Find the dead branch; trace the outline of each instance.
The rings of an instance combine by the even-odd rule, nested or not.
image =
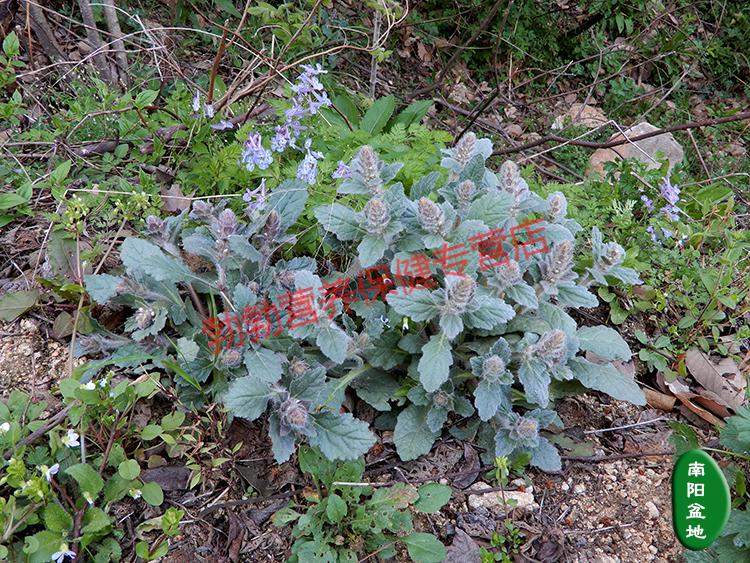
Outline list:
[[[78,4],[80,9],[87,36],[88,42],[92,50],[92,55],[95,64],[103,80],[113,85],[117,83],[113,76],[110,67],[103,50],[100,36],[94,20],[93,13],[89,0],[78,0]]]
[[[115,52],[116,67],[119,80],[123,85],[127,86],[129,82],[128,75],[128,61],[123,39],[123,34],[118,20],[117,9],[113,0],[101,0],[108,28],[113,38],[112,45]]]
[[[30,24],[33,32],[46,56],[54,63],[65,60],[65,57],[61,48],[58,43],[40,6],[34,2],[27,0],[26,5],[26,9],[30,17]]]

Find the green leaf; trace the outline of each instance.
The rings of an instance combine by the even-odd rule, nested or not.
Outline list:
[[[265,412],[269,400],[275,394],[269,386],[269,384],[252,376],[245,376],[232,381],[229,386],[224,398],[225,405],[232,414],[250,420],[255,420]]]
[[[583,327],[579,329],[576,334],[579,340],[579,345],[580,349],[593,352],[603,358],[611,360],[615,359],[619,359],[627,361],[631,359],[631,352],[627,344],[617,331],[611,328],[599,325],[601,326]]]
[[[488,193],[471,203],[466,218],[469,220],[480,220],[491,229],[497,229],[501,227],[509,217],[513,202],[513,198],[509,193],[496,191]]]
[[[418,371],[422,385],[427,392],[435,392],[444,383],[448,380],[450,367],[453,362],[453,357],[449,339],[443,334],[432,335],[429,342],[422,348],[422,355],[418,365]]]
[[[289,523],[294,521],[298,519],[301,515],[301,514],[288,507],[285,507],[275,512],[271,518],[273,524],[277,527],[283,527]]]
[[[95,507],[89,507],[84,516],[84,525],[82,529],[83,534],[93,534],[104,530],[111,525],[111,519],[102,509]]]
[[[176,342],[176,349],[180,363],[190,363],[196,359],[200,350],[199,345],[192,340],[185,337],[180,337]]]
[[[122,243],[120,253],[121,259],[129,274],[137,277],[142,274],[146,274],[155,280],[175,283],[198,278],[186,266],[173,258],[165,255],[159,247],[145,240],[134,238],[128,238]]]
[[[503,384],[498,381],[490,381],[486,379],[482,379],[474,390],[475,401],[474,402],[479,416],[482,421],[487,421],[494,416],[499,408],[503,408],[508,410],[512,407],[509,392],[509,386]]]
[[[161,424],[163,430],[167,431],[171,431],[175,430],[181,426],[184,422],[186,417],[185,412],[181,411],[176,411],[162,417]]]
[[[418,488],[419,498],[413,506],[417,511],[425,513],[434,513],[439,511],[450,499],[453,490],[448,486],[437,483],[428,483]]]
[[[145,90],[138,93],[134,101],[134,106],[139,109],[142,109],[150,105],[155,101],[159,94],[159,91],[149,90]]]
[[[97,275],[88,275],[84,276],[85,286],[86,290],[94,301],[100,304],[105,304],[118,293],[118,287],[122,281],[121,277],[103,274]]]
[[[342,329],[334,325],[329,325],[320,327],[316,337],[316,344],[327,357],[337,363],[342,363],[346,358],[346,354],[350,338]]]
[[[284,231],[294,224],[304,210],[308,197],[308,189],[304,182],[297,180],[286,180],[274,189],[268,198],[267,211],[274,210],[278,213],[280,222],[281,230]]]
[[[434,535],[427,533],[414,532],[400,539],[406,545],[411,560],[417,563],[440,563],[447,557],[447,551],[445,547]]]
[[[380,133],[390,118],[394,111],[395,107],[395,99],[392,95],[376,100],[370,108],[365,114],[360,124],[360,129],[367,132],[371,135],[374,136]]]
[[[433,103],[433,100],[420,100],[413,102],[406,108],[393,120],[392,125],[401,124],[407,128],[414,123],[419,123],[429,110]]]
[[[118,472],[121,477],[126,480],[131,480],[135,479],[139,476],[141,472],[140,467],[137,461],[133,459],[129,459],[131,460],[126,460],[120,463],[118,467]]]
[[[2,45],[4,54],[9,58],[15,57],[19,54],[20,50],[20,44],[15,32],[10,32],[5,38]]]
[[[53,502],[44,507],[43,518],[46,529],[58,533],[72,530],[73,526],[73,518],[60,504]]]
[[[387,302],[400,314],[409,317],[412,321],[419,322],[428,321],[435,317],[441,310],[433,294],[428,289],[415,289],[408,293],[405,291],[391,292],[386,297]]]
[[[162,504],[164,499],[162,488],[155,482],[149,482],[144,484],[141,490],[142,497],[150,506],[158,506]]]
[[[35,289],[30,291],[21,291],[8,293],[0,298],[0,320],[11,322],[30,309],[36,304],[39,297],[39,291]]]
[[[366,234],[358,246],[358,255],[361,266],[365,268],[372,266],[382,258],[387,248],[386,240],[380,236],[375,236]]]
[[[246,353],[244,359],[244,363],[247,368],[249,375],[269,384],[277,382],[282,375],[284,358],[280,355],[266,348],[259,348],[257,349],[249,348]]]
[[[101,491],[104,485],[102,477],[89,465],[85,463],[81,463],[71,466],[65,470],[65,474],[69,475],[77,482],[82,493],[88,493],[93,499]]]
[[[592,363],[582,358],[575,358],[567,362],[577,379],[586,387],[607,393],[615,399],[627,401],[637,405],[645,405],[646,401],[643,392],[635,382],[621,373],[610,363],[602,365]]]
[[[534,357],[521,363],[518,372],[519,379],[523,386],[525,395],[527,400],[542,407],[546,407],[549,403],[549,388],[551,380],[551,375],[542,362]]]
[[[569,285],[562,285],[558,287],[558,293],[557,298],[560,304],[576,308],[590,308],[598,306],[598,300],[596,296],[587,289],[578,285],[567,286]]]
[[[10,209],[24,204],[30,199],[12,191],[11,193],[4,193],[0,194],[0,211]]]
[[[750,408],[740,407],[737,410],[736,415],[731,417],[726,420],[726,425],[722,429],[720,435],[720,440],[723,446],[735,452],[750,455]]]
[[[334,492],[327,497],[326,515],[331,523],[337,523],[341,521],[347,513],[347,506],[344,500]]]
[[[561,459],[558,451],[556,447],[546,439],[540,437],[538,445],[531,450],[531,457],[530,464],[546,472],[556,472],[561,470]]]
[[[141,438],[144,440],[149,441],[154,439],[160,435],[163,431],[162,427],[158,424],[147,424],[141,431]]]
[[[365,233],[361,227],[358,214],[350,208],[337,203],[332,203],[331,205],[327,205],[316,207],[313,212],[316,219],[320,224],[324,230],[332,232],[339,240],[344,241],[357,240]]]
[[[412,460],[429,452],[435,440],[439,434],[429,430],[426,420],[429,408],[410,405],[398,415],[393,437],[399,457],[404,461]]]
[[[325,411],[313,416],[316,433],[314,436],[309,437],[310,444],[319,448],[328,459],[340,459],[345,460],[354,459],[367,452],[375,442],[375,437],[369,429],[368,424],[355,418],[349,413],[337,414]]]

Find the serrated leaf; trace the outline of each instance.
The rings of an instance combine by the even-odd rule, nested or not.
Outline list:
[[[360,124],[360,129],[374,136],[380,133],[392,115],[395,108],[395,98],[392,96],[386,96],[375,101],[365,114]]]
[[[410,405],[398,415],[393,437],[399,457],[404,461],[412,460],[429,452],[435,440],[439,434],[429,430],[426,420],[428,408]]]
[[[103,274],[97,275],[88,275],[84,276],[85,286],[86,290],[94,301],[100,304],[105,304],[113,297],[117,294],[117,288],[122,281],[121,277]]]
[[[419,499],[414,504],[414,508],[418,511],[424,513],[434,513],[439,511],[450,499],[453,490],[448,486],[437,483],[428,483],[419,487],[418,491],[419,495]]]
[[[534,288],[526,284],[522,283],[508,287],[505,291],[505,296],[520,305],[529,309],[536,309],[538,306],[538,301]]]
[[[229,386],[224,398],[224,403],[227,408],[234,416],[238,416],[250,420],[254,420],[260,416],[265,412],[268,402],[275,394],[271,389],[268,383],[251,376],[245,376],[230,382]]]
[[[328,459],[340,459],[344,460],[355,459],[369,450],[375,442],[375,437],[369,429],[368,424],[355,418],[349,413],[335,414],[331,412],[324,412],[313,415],[316,434],[308,439],[310,444],[319,448]]]
[[[137,277],[141,274],[145,274],[157,281],[163,281],[175,283],[194,278],[194,274],[183,264],[171,257],[166,256],[159,247],[145,240],[133,238],[127,238],[121,246],[121,259],[129,274]]]
[[[349,241],[359,239],[365,232],[360,225],[360,219],[357,213],[350,208],[337,203],[332,203],[331,205],[321,206],[315,208],[313,212],[316,219],[326,231],[331,231],[340,241]]]
[[[260,348],[256,349],[249,348],[245,354],[244,359],[244,363],[250,376],[269,384],[277,382],[282,376],[284,357],[266,348]]]
[[[340,328],[332,324],[330,325],[319,327],[316,339],[316,344],[327,357],[337,363],[341,363],[345,360],[348,346],[350,339],[348,335]]]
[[[611,328],[604,326],[595,326],[591,327],[582,327],[577,330],[576,334],[579,340],[579,345],[580,349],[593,352],[603,358],[611,360],[615,359],[630,360],[631,356],[630,350],[627,344],[617,331]]]
[[[73,518],[60,504],[53,502],[45,506],[43,513],[43,519],[46,529],[58,533],[70,531],[73,527]]]
[[[538,445],[531,450],[531,456],[530,464],[546,472],[557,472],[561,470],[561,458],[557,449],[551,442],[544,438],[540,437]]]
[[[443,334],[432,335],[429,342],[422,348],[422,355],[418,365],[418,371],[422,385],[427,392],[434,392],[444,383],[448,380],[450,367],[453,363],[453,358],[449,339]]]
[[[533,358],[520,364],[518,372],[519,379],[524,387],[524,392],[528,401],[536,404],[542,407],[546,407],[549,403],[549,387],[551,380],[551,375],[542,362]]]
[[[578,285],[560,285],[558,288],[557,300],[563,305],[578,308],[590,308],[597,307],[599,303],[597,297],[585,288]]]
[[[82,531],[84,535],[93,534],[100,532],[112,524],[110,517],[101,509],[97,507],[88,507],[84,516]]]
[[[510,213],[513,202],[512,196],[506,192],[489,192],[471,203],[466,218],[470,220],[477,220],[481,221],[491,229],[498,229],[505,223],[510,216]],[[482,162],[482,170],[485,166]]]
[[[415,532],[401,538],[401,541],[407,546],[407,550],[412,561],[416,563],[439,563],[443,561],[447,554],[445,546],[433,535],[428,533]]]
[[[383,257],[387,246],[386,241],[380,236],[374,236],[369,234],[364,236],[357,248],[358,252],[358,255],[361,266],[367,268],[373,265]]]
[[[177,340],[176,345],[177,351],[180,362],[188,363],[194,361],[197,357],[200,349],[197,343],[185,337],[181,337]]]
[[[490,297],[479,297],[479,307],[474,311],[468,312],[464,314],[464,320],[467,326],[471,328],[484,329],[488,330],[511,320],[515,317],[515,310],[501,299]]]
[[[392,292],[387,295],[386,300],[399,314],[409,317],[412,321],[419,322],[428,321],[435,317],[440,311],[438,303],[436,299],[430,291],[426,289],[415,289],[408,293],[405,291]]]
[[[486,379],[482,379],[474,390],[474,404],[477,410],[479,416],[482,421],[487,421],[494,416],[499,409],[510,410],[512,405],[510,400],[509,391],[509,387],[497,381],[490,381]]]
[[[645,396],[640,388],[633,380],[626,377],[609,363],[603,365],[595,364],[581,358],[574,358],[567,363],[578,380],[586,387],[607,393],[615,399],[627,401],[637,405],[642,405],[646,404]]]
[[[460,315],[449,313],[440,315],[439,324],[440,328],[447,337],[451,340],[460,334],[464,330],[464,325]]]
[[[750,454],[750,409],[745,407],[739,407],[735,416],[729,417],[726,421],[726,425],[721,429],[720,438],[721,444],[732,451],[743,454]]]
[[[432,191],[434,191],[435,187],[440,176],[440,172],[432,172],[418,179],[411,187],[409,193],[410,200],[416,201],[422,197],[428,197]]]

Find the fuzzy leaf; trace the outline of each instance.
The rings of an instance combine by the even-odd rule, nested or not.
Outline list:
[[[373,265],[382,258],[387,247],[386,241],[381,236],[374,236],[367,234],[363,238],[358,247],[359,258],[361,266],[366,268]]]
[[[197,277],[183,264],[171,257],[165,255],[159,247],[145,240],[134,238],[127,238],[121,246],[121,259],[129,274],[139,277],[139,275],[145,274],[157,281],[164,281],[176,283]]]
[[[366,453],[375,442],[375,437],[369,429],[367,423],[354,418],[350,413],[336,414],[328,411],[313,415],[316,433],[308,439],[310,444],[319,448],[328,459],[340,459],[345,460],[354,459]]]
[[[332,324],[325,326],[321,326],[318,330],[316,338],[316,344],[327,357],[337,363],[342,363],[346,358],[347,349],[350,339],[348,335],[341,329]]]
[[[266,383],[274,383],[278,381],[282,374],[282,367],[284,359],[281,355],[277,354],[270,350],[262,347],[257,349],[249,348],[245,354],[244,362],[250,376]]]
[[[536,309],[538,306],[538,301],[534,289],[530,286],[524,283],[520,283],[506,288],[505,295],[513,301],[522,306],[531,309]]]
[[[540,437],[538,445],[531,451],[531,456],[530,464],[546,472],[556,472],[561,470],[561,459],[557,448],[545,438]]]
[[[386,298],[388,303],[400,314],[409,317],[412,321],[421,322],[430,320],[436,316],[440,310],[437,301],[431,292],[426,289],[415,289],[408,293],[405,291],[392,292],[388,294]]]
[[[268,402],[275,393],[270,389],[269,384],[253,376],[246,376],[234,380],[230,383],[227,391],[225,395],[224,402],[227,408],[233,415],[251,420],[255,420],[265,412]]]
[[[269,418],[269,435],[271,439],[274,458],[277,463],[283,463],[289,460],[295,450],[295,435],[291,432],[285,435],[281,435],[278,415],[274,413]]]
[[[123,279],[117,276],[113,276],[108,274],[100,274],[98,275],[88,275],[84,276],[86,290],[94,301],[100,304],[105,304],[113,297],[117,294],[117,288]]]
[[[315,208],[314,213],[315,217],[325,230],[334,233],[339,240],[344,241],[358,240],[365,232],[360,225],[360,219],[357,213],[350,208],[337,203],[334,203],[329,206],[320,206]]]
[[[480,306],[477,310],[464,314],[464,319],[467,325],[472,328],[485,329],[491,329],[514,318],[515,312],[513,308],[502,300],[498,298],[486,297],[478,298]]]
[[[474,219],[482,221],[486,225],[492,230],[501,228],[510,216],[510,212],[513,201],[512,196],[506,192],[490,192],[472,202],[466,218],[470,220]]]
[[[392,377],[388,374],[382,371],[373,369],[358,377],[353,381],[352,386],[356,391],[357,395],[375,409],[379,411],[390,411],[391,407],[388,401],[396,397],[396,392],[399,387],[399,383]]]
[[[399,457],[404,461],[412,460],[429,452],[439,433],[431,432],[426,424],[427,408],[410,405],[399,414],[394,431],[393,437]]]
[[[613,266],[606,274],[616,278],[627,285],[639,285],[643,283],[637,272],[633,269],[621,266]]]
[[[592,363],[582,358],[574,358],[567,363],[578,380],[586,387],[606,393],[618,400],[628,401],[637,405],[646,405],[645,395],[635,381],[626,377],[610,363],[602,365]]]
[[[422,356],[418,365],[418,371],[422,385],[427,392],[435,392],[449,377],[449,369],[453,362],[453,357],[449,339],[443,334],[432,335],[429,342],[422,348]]]
[[[591,327],[583,327],[578,329],[577,333],[580,349],[593,352],[599,356],[608,360],[619,359],[627,361],[631,359],[631,352],[627,344],[617,331],[611,328],[604,326],[595,326]]]
[[[494,416],[499,409],[510,410],[512,406],[509,395],[509,386],[503,384],[497,381],[489,381],[486,379],[482,379],[474,391],[475,400],[474,403],[481,421],[487,421]]]
[[[519,379],[523,385],[525,394],[528,401],[543,407],[549,405],[549,388],[551,377],[549,372],[541,361],[535,359],[531,359],[521,363],[518,370]]]
[[[439,325],[444,334],[451,340],[460,334],[463,330],[464,326],[460,315],[454,314],[444,314],[440,316]]]
[[[435,185],[440,177],[440,172],[432,172],[424,176],[415,182],[411,187],[409,194],[411,200],[415,201],[423,197],[427,197],[435,189]]]
[[[597,307],[599,303],[597,297],[585,288],[578,285],[560,285],[558,288],[557,300],[563,305],[578,308],[588,308]]]
[[[282,231],[286,230],[295,223],[303,211],[308,198],[308,192],[306,184],[299,180],[286,180],[274,189],[268,197],[268,205],[266,211],[274,210],[278,213],[280,226]]]

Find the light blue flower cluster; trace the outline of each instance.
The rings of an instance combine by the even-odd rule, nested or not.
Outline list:
[[[260,133],[251,133],[243,144],[241,159],[248,171],[253,171],[256,166],[261,170],[267,169],[273,161],[273,158],[270,151],[266,149],[262,146],[262,139]]]
[[[680,200],[680,190],[678,186],[672,184],[668,176],[661,180],[659,184],[661,196],[667,201],[667,205],[661,208],[661,211],[665,213],[671,220],[675,221],[679,219],[679,214],[680,210],[677,204]]]

